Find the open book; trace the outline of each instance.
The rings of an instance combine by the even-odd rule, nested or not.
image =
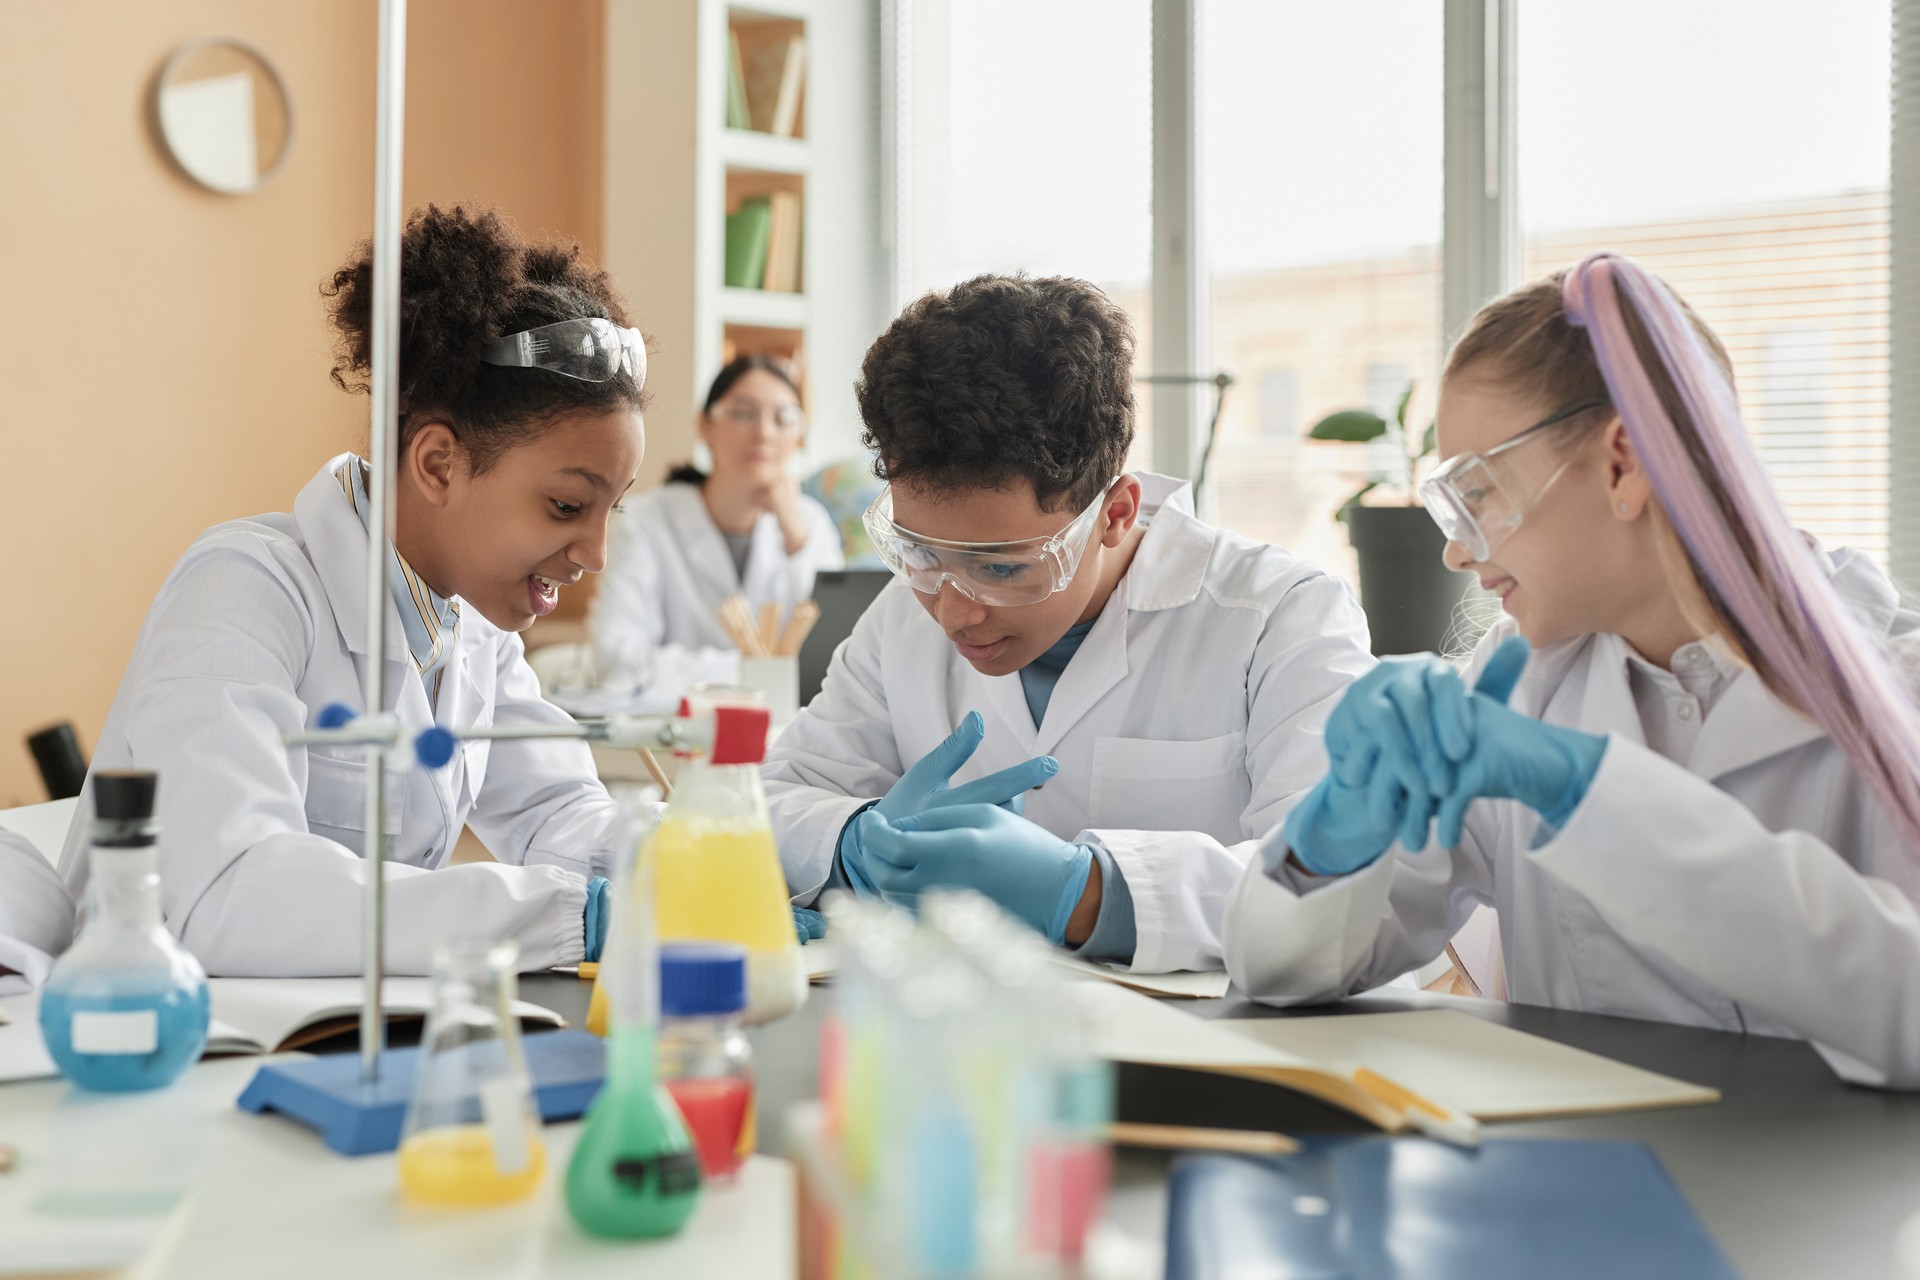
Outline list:
[[[1115,985],[1086,983],[1085,1005],[1094,1020],[1097,1053],[1111,1061],[1175,1067],[1252,1079],[1291,1088],[1349,1112],[1391,1133],[1428,1127],[1409,1094],[1477,1122],[1622,1111],[1718,1102],[1718,1092],[1446,1009],[1209,1021]]]
[[[1139,973],[1085,960],[1057,950],[1050,957],[1059,966],[1083,977],[1095,978],[1150,995],[1187,999],[1216,998],[1225,996],[1229,987],[1229,977],[1223,970],[1161,973]],[[830,981],[836,974],[838,965],[835,944],[828,940],[816,940],[802,947],[810,983]]]
[[[210,978],[211,1018],[206,1055],[268,1053],[297,1049],[357,1027],[363,996],[363,983],[359,977],[296,979]],[[430,1006],[430,979],[422,977],[388,977],[382,983],[382,1004],[389,1021],[424,1018]],[[517,1000],[510,1008],[522,1022],[564,1027],[565,1019],[547,1008]]]

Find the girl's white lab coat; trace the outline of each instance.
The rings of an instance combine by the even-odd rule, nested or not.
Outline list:
[[[13,973],[0,973],[0,995],[16,994],[42,983],[54,957],[66,949],[72,938],[74,909],[67,887],[45,856],[24,836],[0,829],[0,967]]]
[[[844,567],[839,531],[823,506],[804,494],[798,500],[810,531],[804,546],[789,556],[777,517],[764,512],[754,524],[745,572],[737,571],[730,551],[696,484],[673,483],[626,500],[613,520],[608,567],[598,581],[589,617],[593,640],[603,672],[627,674],[651,683],[701,669],[701,651],[732,650],[733,644],[717,616],[728,597],[742,594],[757,615],[762,604],[777,604],[783,618],[795,603],[811,598],[817,571]]]
[[[167,925],[213,974],[264,976],[346,975],[360,972],[365,790],[369,767],[360,748],[285,747],[281,736],[307,726],[329,702],[360,707],[366,648],[366,533],[334,476],[335,458],[300,491],[293,509],[210,528],[190,547],[162,586],[141,632],[94,755],[94,768],[139,767],[157,769],[162,902]],[[587,877],[608,863],[615,811],[583,743],[566,741],[464,742],[446,769],[388,765],[387,961],[393,973],[427,973],[435,939],[458,935],[518,940],[524,969],[579,961]],[[569,723],[567,715],[542,700],[518,636],[498,630],[468,607],[441,678],[437,720],[451,726]],[[436,721],[391,599],[384,591],[387,707],[411,730]],[[78,901],[86,875],[84,815],[93,811],[88,787],[67,839],[61,870]],[[441,869],[465,825],[472,827],[500,862]]]
[[[1480,800],[1471,807],[1461,847],[1387,856],[1350,877],[1321,880],[1288,867],[1284,887],[1253,867],[1228,911],[1227,965],[1241,990],[1271,1004],[1311,1003],[1374,986],[1435,957],[1478,904],[1497,906],[1510,995],[1515,1002],[1810,1039],[1843,1076],[1866,1083],[1920,1086],[1920,864],[1841,751],[1815,724],[1776,699],[1750,670],[1737,667],[1700,726],[1686,767],[1650,751],[1629,680],[1629,648],[1617,635],[1595,634],[1536,652],[1511,701],[1529,716],[1608,736],[1606,753],[1586,797],[1557,835],[1517,801]],[[1920,626],[1876,566],[1843,550],[1828,560],[1837,588],[1872,630],[1908,650]],[[1516,627],[1505,618],[1476,649],[1475,668]]]
[[[973,709],[985,718],[985,741],[954,780],[961,783],[1043,753],[1058,757],[1060,774],[1026,798],[1025,816],[1065,839],[1105,846],[1127,881],[1136,914],[1135,968],[1145,972],[1220,967],[1219,925],[1228,898],[1262,837],[1324,771],[1320,730],[1343,688],[1373,666],[1364,616],[1345,585],[1284,551],[1199,522],[1183,481],[1141,476],[1148,527],[1128,570],[1054,690],[1041,727],[1035,728],[1018,673],[986,678],[963,659],[907,586],[897,581],[884,590],[834,657],[820,694],[776,742],[765,769],[768,798],[789,883],[797,902],[810,902],[826,880],[842,827],[861,806],[880,796]]]

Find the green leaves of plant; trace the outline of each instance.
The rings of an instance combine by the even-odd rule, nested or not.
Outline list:
[[[1386,433],[1389,424],[1386,419],[1371,411],[1355,409],[1336,412],[1322,419],[1312,427],[1308,434],[1310,439],[1356,443],[1363,443],[1380,437]]]

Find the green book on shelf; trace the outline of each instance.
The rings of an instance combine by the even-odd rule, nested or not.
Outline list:
[[[771,228],[771,201],[764,196],[743,201],[737,211],[727,217],[724,283],[729,287],[758,289],[763,285]]]
[[[728,88],[726,126],[733,129],[752,129],[747,97],[742,56],[737,32],[729,30]]]

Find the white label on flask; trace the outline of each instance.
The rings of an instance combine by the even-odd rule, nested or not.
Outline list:
[[[136,1055],[151,1054],[158,1048],[157,1010],[147,1010],[109,1012],[81,1011],[73,1015],[71,1026],[71,1042],[73,1050],[78,1053]]]
[[[484,1122],[489,1135],[497,1170],[505,1175],[524,1171],[531,1160],[526,1130],[526,1114],[519,1082],[509,1076],[487,1081],[481,1088],[480,1097]]]

